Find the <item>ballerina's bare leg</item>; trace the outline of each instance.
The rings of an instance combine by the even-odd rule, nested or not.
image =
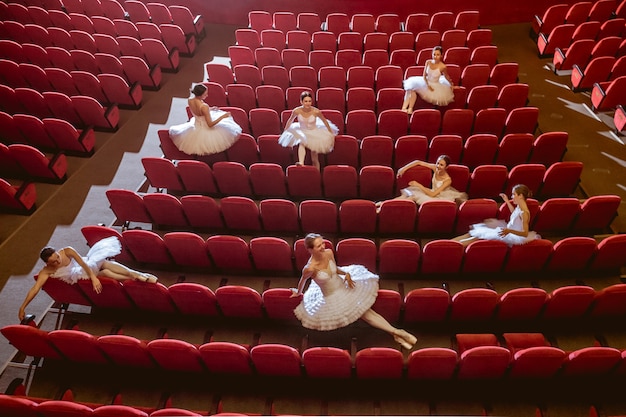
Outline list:
[[[153,283],[157,282],[157,277],[151,274],[147,273],[139,272],[117,262],[111,261],[105,261],[102,265],[100,271],[101,274],[107,277],[122,281],[123,280],[132,279],[147,282]]]
[[[380,329],[392,335],[395,341],[401,344],[406,350],[411,349],[416,342],[417,338],[404,330],[395,328],[383,317],[372,309],[369,309],[360,317],[366,322],[373,327]]]
[[[385,200],[387,201],[400,200],[404,200],[411,199],[411,196],[401,193],[401,195],[392,199],[393,200]],[[377,212],[378,214],[381,210],[382,204],[386,201],[379,201],[375,203],[375,204]]]
[[[402,110],[407,112],[408,114],[412,114],[415,103],[417,99],[417,95],[415,91],[411,90],[407,90],[405,94],[405,98],[403,103]]]
[[[311,158],[313,166],[314,166],[319,170],[320,170],[320,166],[319,157],[317,152],[311,151]]]
[[[299,143],[298,152],[298,164],[300,165],[304,165],[305,158],[306,154],[306,149],[304,145],[300,144]]]
[[[478,238],[472,236],[468,233],[465,234],[454,238],[452,240],[460,242],[463,246],[467,246],[471,243],[477,240]]]

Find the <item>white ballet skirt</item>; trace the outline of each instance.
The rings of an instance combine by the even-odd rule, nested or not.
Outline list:
[[[433,197],[427,195],[419,187],[409,186],[409,187],[402,189],[402,194],[412,200],[419,205],[427,201],[436,200],[445,200],[455,202],[460,204],[468,199],[468,195],[464,192],[460,192],[451,186],[440,192],[437,196]],[[434,185],[433,190],[437,189],[443,184],[443,180],[438,181],[433,178],[433,183]]]
[[[375,302],[378,292],[378,275],[371,272],[361,265],[342,266],[341,270],[350,274],[355,286],[350,289],[344,279],[337,274],[337,266],[331,259],[328,271],[319,271],[312,280],[307,290],[304,294],[302,302],[294,310],[296,317],[301,321],[303,326],[310,329],[326,331],[344,327],[358,320]]]
[[[86,256],[81,258],[97,276],[104,261],[121,253],[121,244],[116,236],[112,236],[104,239],[97,242],[91,247]],[[69,265],[60,267],[53,273],[48,276],[59,279],[70,284],[74,284],[81,279],[89,279],[89,276],[78,263],[75,259],[71,259]]]
[[[428,62],[425,66],[426,77],[428,78],[428,84],[433,88],[432,92],[429,88],[423,76],[412,76],[403,81],[403,86],[406,91],[413,90],[426,102],[440,106],[444,106],[454,101],[454,94],[450,84],[446,78],[441,73],[439,69],[431,69]]]
[[[170,137],[177,148],[183,152],[192,155],[210,155],[219,153],[231,147],[238,139],[242,132],[242,128],[236,123],[232,117],[228,117],[221,120],[213,127],[209,127],[204,116],[199,116],[195,115],[188,122],[170,127],[169,132]],[[216,109],[210,109],[211,120],[216,120],[226,112]]]
[[[523,231],[523,213],[519,206],[512,211],[508,224],[504,220],[492,219],[488,219],[483,223],[475,224],[471,226],[469,233],[472,237],[489,240],[498,240],[503,241],[510,246],[523,244],[536,239],[541,239],[540,235],[533,231],[529,231],[526,237],[519,236],[515,234],[510,233],[505,236],[499,236],[500,231],[504,228],[506,228],[518,231]]]
[[[323,121],[312,114],[306,118],[301,113],[297,117],[298,120],[285,129],[277,141],[284,147],[291,147],[302,143],[304,146],[312,151],[323,154],[329,153],[333,150],[335,137],[338,133],[338,127],[328,120],[328,123],[333,133],[329,132]]]

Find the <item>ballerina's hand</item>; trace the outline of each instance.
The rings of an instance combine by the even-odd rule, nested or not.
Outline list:
[[[292,295],[291,293],[290,298],[294,298],[299,296],[300,294],[296,288],[290,288],[291,292],[292,290]]]
[[[508,196],[504,193],[500,193],[499,196],[506,202],[508,200]]]
[[[345,280],[349,288],[354,288],[355,284],[351,277],[349,273],[346,273],[345,278]]]
[[[97,293],[95,294],[100,294],[102,290],[102,285],[99,279],[95,277],[93,279],[92,277],[92,282],[93,290]]]
[[[434,91],[434,88],[430,85],[428,85],[428,89],[431,91]]]
[[[498,234],[501,237],[503,237],[509,234],[509,230],[507,228],[504,228],[500,229],[500,230]]]

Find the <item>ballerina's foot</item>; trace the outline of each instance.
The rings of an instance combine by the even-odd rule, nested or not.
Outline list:
[[[412,349],[416,342],[417,342],[417,338],[409,333],[403,330],[400,330],[397,335],[394,335],[394,340],[398,343],[403,347],[408,350]]]
[[[298,166],[303,166],[303,163],[301,162],[296,162],[295,165]]]
[[[151,283],[155,283],[159,280],[158,279],[157,277],[151,274],[147,273],[137,273],[134,278],[139,281],[144,282]]]
[[[376,202],[375,205],[376,209],[376,213],[380,213],[382,205],[382,202]]]

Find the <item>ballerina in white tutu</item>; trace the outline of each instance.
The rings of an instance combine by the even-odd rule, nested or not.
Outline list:
[[[312,163],[318,170],[320,169],[319,154],[325,154],[331,152],[334,146],[334,141],[335,137],[338,133],[338,128],[331,122],[326,119],[320,110],[312,106],[313,100],[311,92],[305,91],[301,93],[300,99],[302,105],[294,109],[290,117],[286,123],[286,128],[279,138],[278,143],[284,147],[290,147],[298,145],[298,165],[303,165],[306,154],[306,149],[310,149]]]
[[[307,281],[311,278],[311,282],[303,297],[302,302],[297,306],[294,312],[304,327],[323,331],[332,330],[346,326],[362,318],[367,323],[388,333],[407,350],[412,348],[417,341],[416,337],[405,331],[394,327],[383,317],[371,309],[376,299],[378,291],[378,275],[371,272],[361,265],[354,265],[337,267],[332,250],[325,248],[323,239],[319,234],[311,233],[305,237],[305,245],[311,255],[303,270],[297,289],[293,289],[292,297],[300,296]]]
[[[475,224],[471,226],[469,233],[457,237],[453,239],[460,242],[465,246],[479,239],[488,240],[499,240],[505,242],[510,246],[524,244],[535,239],[541,239],[540,235],[533,231],[529,231],[530,213],[526,201],[530,194],[530,189],[525,185],[519,184],[513,187],[511,198],[516,207],[514,208],[510,201],[504,193],[499,194],[507,205],[511,213],[508,223],[503,220],[493,219],[487,219],[482,223]]]
[[[423,166],[433,171],[432,183],[432,187],[429,188],[416,181],[410,181],[408,187],[401,190],[401,195],[394,199],[408,199],[413,201],[418,205],[431,200],[448,200],[459,204],[467,200],[468,197],[466,193],[458,191],[451,185],[452,181],[450,176],[447,172],[447,168],[450,163],[450,159],[448,155],[440,155],[435,164],[417,160],[411,162],[399,169],[396,177],[400,178],[406,171],[415,166]],[[383,202],[376,202],[377,209],[379,212]]]
[[[443,52],[441,46],[435,46],[432,52],[432,60],[428,60],[425,64],[423,76],[414,76],[407,78],[403,83],[405,92],[405,98],[401,109],[411,115],[418,95],[426,102],[439,106],[444,106],[454,101],[454,85],[450,77],[447,72],[446,66],[442,60]]]
[[[25,316],[25,309],[38,293],[49,278],[58,279],[73,285],[79,280],[90,279],[94,292],[98,294],[103,290],[98,275],[115,279],[121,281],[131,279],[151,283],[157,283],[157,277],[151,274],[137,271],[119,263],[108,259],[121,253],[121,245],[118,239],[113,236],[97,241],[90,249],[85,257],[81,257],[77,251],[70,246],[57,250],[52,247],[46,247],[41,250],[40,257],[46,264],[39,272],[35,284],[29,291],[19,310],[18,316],[21,321]]]
[[[188,104],[193,116],[188,122],[173,126],[169,130],[169,135],[175,145],[180,151],[192,155],[210,155],[222,152],[232,146],[238,140],[243,130],[234,120],[229,112],[225,112],[215,108],[210,108],[204,101],[208,94],[207,87],[199,83],[192,90],[193,97],[188,99]]]

